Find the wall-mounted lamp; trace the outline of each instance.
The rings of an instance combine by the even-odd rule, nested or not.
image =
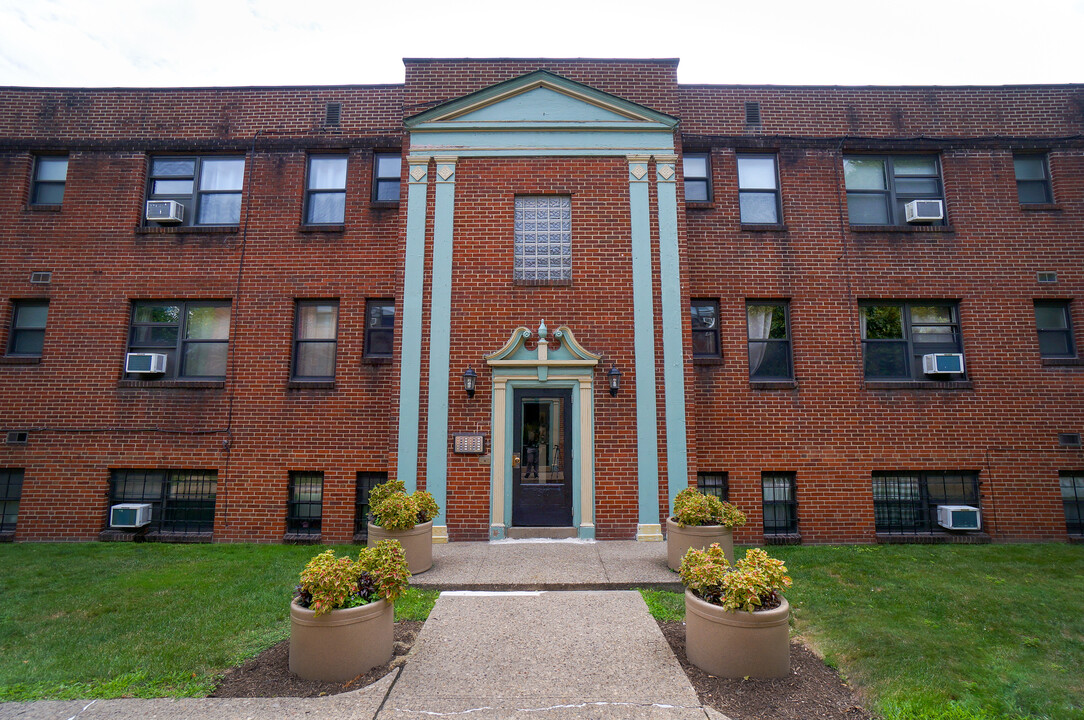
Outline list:
[[[464,389],[468,396],[472,398],[475,393],[477,375],[472,366],[468,366],[468,368],[462,375]]]
[[[617,369],[615,363],[612,363],[610,368],[607,374],[610,396],[616,396],[620,388],[620,383],[621,371]]]

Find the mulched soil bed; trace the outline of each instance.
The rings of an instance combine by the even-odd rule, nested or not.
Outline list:
[[[685,651],[685,624],[680,622],[658,622],[659,626],[690,680],[702,704],[712,707],[736,720],[804,720],[819,719],[844,720],[869,720],[872,716],[863,709],[857,695],[837,674],[800,642],[791,641],[791,675],[785,678],[732,680],[712,676],[689,663]]]
[[[336,694],[358,689],[377,681],[403,662],[423,624],[415,621],[396,622],[394,631],[395,649],[391,661],[345,683],[329,683],[303,680],[289,672],[288,665],[289,640],[284,640],[238,667],[228,670],[211,697],[313,697]]]

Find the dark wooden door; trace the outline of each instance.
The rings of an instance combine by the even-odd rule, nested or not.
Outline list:
[[[571,454],[572,432],[572,389],[520,389],[514,391],[512,450],[513,454],[512,483],[512,526],[572,526],[572,459]]]

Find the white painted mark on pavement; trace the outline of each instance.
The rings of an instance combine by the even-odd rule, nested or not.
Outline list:
[[[67,720],[75,720],[78,716],[84,712],[94,704],[98,701],[94,700],[88,704],[80,710],[81,711]]]

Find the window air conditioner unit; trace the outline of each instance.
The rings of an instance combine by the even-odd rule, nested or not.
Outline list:
[[[943,204],[942,200],[915,200],[910,202],[906,203],[905,208],[906,222],[912,224],[939,221],[944,219]]]
[[[981,530],[981,511],[977,508],[971,506],[953,505],[938,505],[937,511],[938,524],[946,529],[955,530]]]
[[[148,525],[151,521],[152,510],[150,504],[132,503],[112,505],[110,511],[110,527],[117,528],[136,528]]]
[[[133,374],[159,374],[165,372],[167,356],[165,354],[153,353],[130,353],[126,354],[125,372]]]
[[[942,374],[949,373],[962,374],[964,371],[964,364],[963,355],[958,353],[939,353],[922,355],[923,369],[924,374]]]
[[[146,202],[146,220],[164,224],[178,224],[183,222],[184,209],[184,205],[176,201],[170,200],[151,200]]]

